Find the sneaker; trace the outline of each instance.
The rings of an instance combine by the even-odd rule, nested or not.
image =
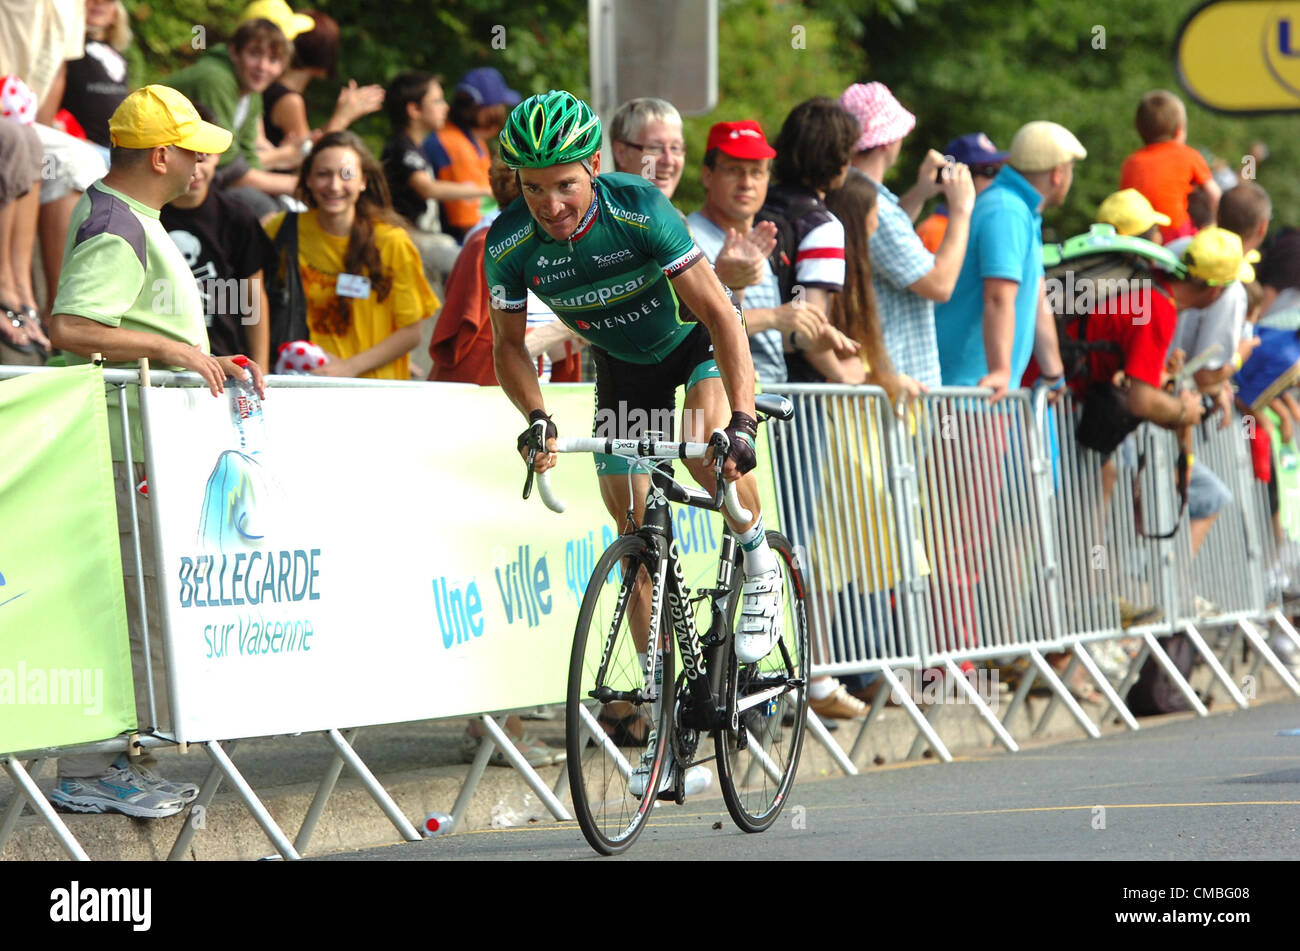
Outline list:
[[[197,797],[199,792],[199,786],[191,783],[172,782],[160,776],[149,768],[136,764],[127,767],[140,778],[142,784],[156,793],[181,799],[183,803],[187,804],[194,801]]]
[[[545,721],[553,721],[559,718],[561,708],[557,706],[539,706],[524,712],[520,712],[520,718],[524,720]]]
[[[746,579],[743,586],[742,615],[740,629],[736,636],[736,655],[741,664],[754,664],[761,660],[771,651],[781,636],[781,599],[783,579],[779,568],[775,568]]]
[[[66,809],[77,812],[101,813],[110,810],[141,818],[160,818],[173,815],[181,811],[185,804],[179,797],[164,794],[148,787],[140,776],[128,768],[113,766],[99,777],[62,778],[50,794],[50,801]]]
[[[868,712],[868,706],[860,700],[852,696],[842,684],[837,683],[835,691],[821,700],[810,698],[809,707],[820,719],[857,719],[865,717]]]
[[[1120,616],[1121,628],[1126,629],[1133,626],[1155,623],[1161,619],[1163,612],[1159,607],[1150,605],[1140,606],[1121,597],[1116,599],[1116,601]]]
[[[526,732],[524,736],[513,740],[515,748],[523,755],[528,765],[534,768],[554,765],[565,760],[567,754],[562,750],[556,750]],[[464,762],[471,762],[475,759],[482,738],[474,736],[467,731],[461,737],[461,757]],[[505,767],[513,765],[498,746],[493,751],[488,762],[490,766]]]
[[[642,755],[641,762],[631,773],[628,784],[631,795],[638,799],[643,798],[648,784],[650,771],[653,764],[653,749],[654,743],[653,734],[650,743],[651,749]],[[684,795],[688,797],[698,795],[712,786],[713,774],[704,765],[695,765],[686,770],[684,777]],[[665,763],[661,771],[658,798],[665,799],[674,799],[675,795],[672,791],[677,768],[671,750],[667,750]]]

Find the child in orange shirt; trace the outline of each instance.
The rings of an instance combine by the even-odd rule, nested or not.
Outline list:
[[[1145,144],[1126,159],[1122,166],[1120,189],[1134,188],[1147,197],[1155,211],[1170,218],[1170,225],[1160,227],[1164,242],[1194,234],[1197,229],[1189,218],[1187,204],[1189,195],[1197,188],[1201,188],[1210,207],[1210,216],[1213,221],[1221,191],[1213,179],[1207,164],[1198,152],[1186,145],[1186,109],[1180,98],[1166,90],[1155,90],[1144,95],[1137,108],[1136,127]]]

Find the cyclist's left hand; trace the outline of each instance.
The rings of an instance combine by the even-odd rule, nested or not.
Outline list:
[[[723,476],[726,481],[735,481],[755,468],[757,463],[755,445],[756,447],[757,420],[752,416],[743,412],[733,412],[730,423],[725,430],[730,446],[728,457],[723,466]]]

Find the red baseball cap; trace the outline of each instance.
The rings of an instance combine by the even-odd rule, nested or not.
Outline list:
[[[719,122],[711,127],[707,140],[706,151],[717,149],[730,156],[742,159],[766,159],[775,157],[777,153],[767,142],[759,122],[752,120],[744,120],[735,122]]]

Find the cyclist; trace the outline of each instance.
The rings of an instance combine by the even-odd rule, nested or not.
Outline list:
[[[754,516],[746,525],[723,513],[742,547],[745,578],[736,651],[741,663],[757,663],[780,639],[781,572],[765,538],[755,477],[754,372],[743,320],[677,212],[649,180],[622,173],[600,175],[601,122],[587,104],[565,91],[553,91],[527,98],[511,112],[499,137],[503,162],[516,170],[522,194],[492,225],[486,240],[485,271],[491,295],[495,369],[505,393],[532,425],[544,420],[549,449],[555,436],[525,344],[526,290],[532,289],[570,328],[590,342],[596,367],[597,437],[638,438],[637,420],[671,418],[677,385],[686,386],[682,438],[703,443],[714,428],[725,428],[731,446],[722,477],[736,481],[740,501]],[[628,464],[612,456],[596,456],[602,500],[616,522],[631,508],[638,525],[644,512],[645,474],[629,496]],[[709,461],[687,460],[687,469],[706,491],[714,490]],[[533,467],[540,474],[556,464],[554,452],[538,453]],[[649,641],[648,620],[643,618],[645,645]],[[602,421],[617,420],[611,433]],[[521,453],[529,431],[520,436]]]

